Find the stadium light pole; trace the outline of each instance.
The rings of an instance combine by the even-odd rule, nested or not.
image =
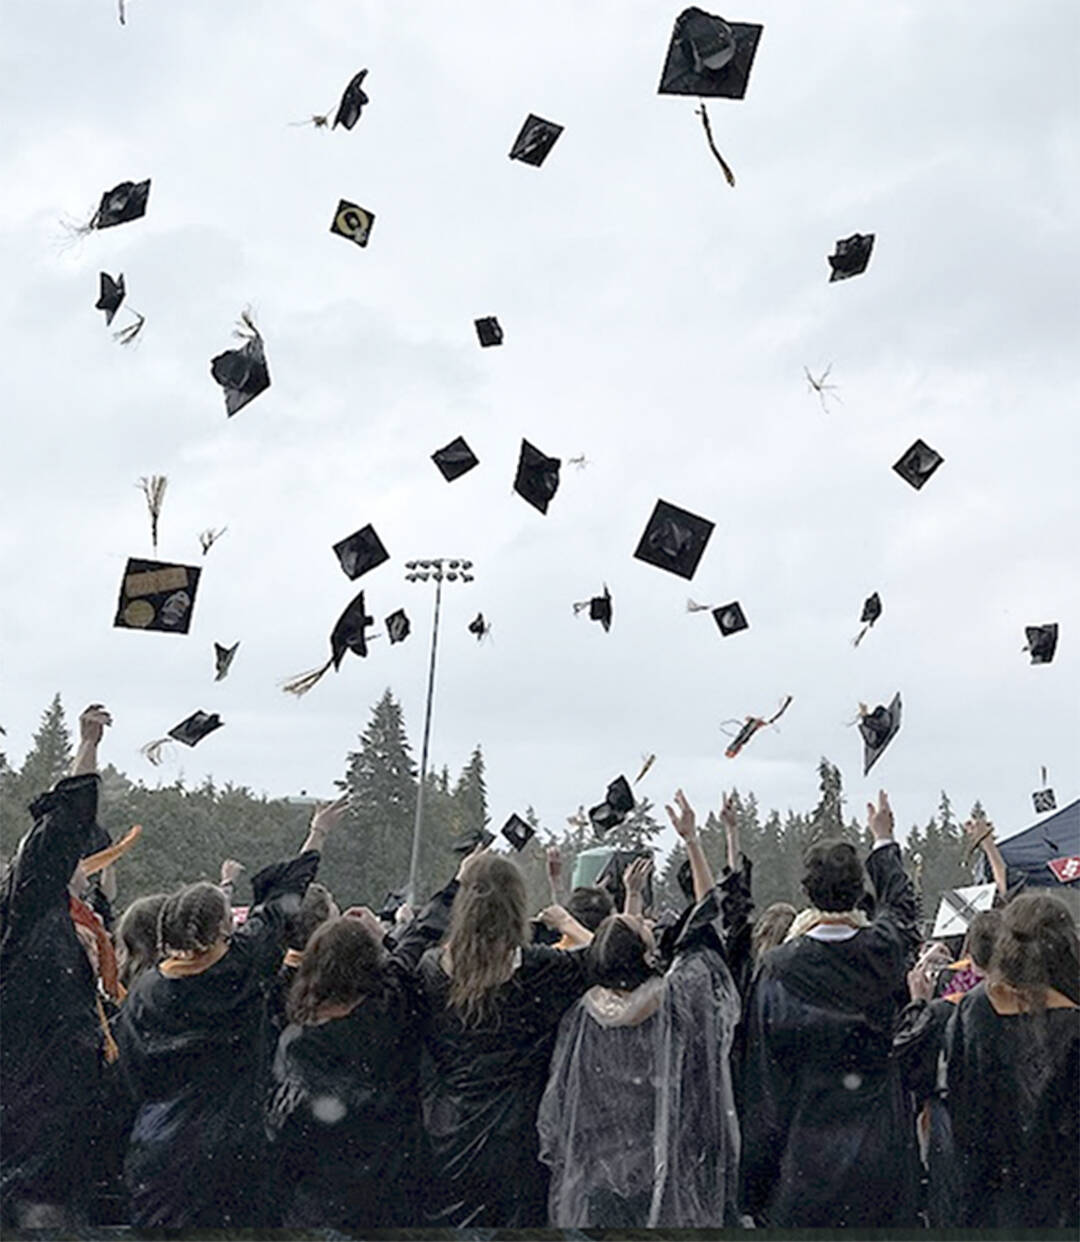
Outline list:
[[[405,578],[409,583],[435,581],[435,598],[429,664],[420,774],[417,795],[407,895],[410,905],[415,905],[422,825],[425,783],[426,779],[435,677],[437,646],[443,582],[469,584],[475,579],[472,573],[473,562],[468,560],[440,558],[407,562]]]

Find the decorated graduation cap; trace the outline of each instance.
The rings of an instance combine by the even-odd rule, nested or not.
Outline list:
[[[348,605],[336,623],[330,637],[331,656],[323,666],[291,679],[283,687],[284,691],[299,697],[307,693],[331,667],[338,670],[346,652],[350,651],[362,658],[367,656],[367,628],[373,624],[373,618],[366,613],[364,595],[362,590]]]
[[[942,463],[944,458],[921,439],[917,439],[893,466],[893,470],[916,490],[920,490]]]
[[[864,742],[864,776],[868,774],[881,755],[900,729],[902,709],[901,696],[898,691],[888,707],[879,704],[873,711],[868,711],[864,705],[860,705],[859,729]]]
[[[747,716],[741,723],[737,720],[725,722],[725,725],[737,725],[738,729],[725,751],[725,756],[729,758],[735,758],[758,731],[775,723],[784,714],[794,697],[788,694],[782,701],[780,707],[772,716],[765,718],[754,716]]]
[[[196,711],[169,731],[166,737],[151,742],[142,747],[141,751],[152,764],[157,765],[161,760],[163,747],[174,741],[189,747],[195,746],[211,733],[224,725],[218,714]]]
[[[486,849],[495,839],[493,834],[485,830],[481,829],[469,833],[457,840],[452,847],[453,852],[460,855],[468,855],[479,849]]]
[[[117,311],[120,307],[124,300],[126,292],[124,278],[122,272],[115,280],[108,272],[100,271],[99,297],[95,304],[95,309],[104,311],[106,326],[110,326]]]
[[[676,19],[657,93],[740,99],[744,98],[763,25],[729,21],[694,7],[685,9]]]
[[[114,627],[184,634],[189,631],[201,568],[129,557],[122,580]]]
[[[367,246],[374,220],[374,213],[352,202],[342,199],[339,203],[330,226],[330,231],[347,239],[361,247]]]
[[[512,814],[501,829],[501,835],[510,843],[514,850],[520,852],[535,835],[535,831],[529,823],[516,814]]]
[[[111,189],[103,193],[97,210],[86,227],[86,231],[111,227],[140,218],[146,213],[151,179],[140,182],[125,181],[118,184]]]
[[[463,437],[459,436],[432,455],[432,459],[446,481],[451,482],[462,476],[478,464],[478,459]]]
[[[503,331],[496,317],[477,318],[474,322],[480,345],[484,347],[500,346],[503,342],[504,336]]]
[[[740,604],[736,601],[716,608],[712,610],[712,615],[722,636],[726,637],[750,627]]]
[[[621,775],[609,784],[603,802],[589,809],[588,815],[594,829],[600,835],[622,823],[634,808],[634,797],[629,782]]]
[[[271,386],[265,352],[264,341],[249,310],[243,310],[233,335],[244,341],[239,348],[225,351],[211,360],[211,372],[213,379],[224,389],[227,416],[232,416]]]
[[[362,528],[333,546],[333,550],[337,557],[346,576],[353,581],[389,559],[389,555],[370,522]]]
[[[485,636],[490,632],[491,626],[485,619],[482,612],[478,612],[475,618],[469,624],[467,628],[469,633],[476,637],[477,641],[482,641]]]
[[[992,909],[996,886],[993,882],[987,884],[961,887],[943,891],[937,912],[931,938],[965,935],[977,913]]]
[[[404,609],[399,609],[385,618],[384,623],[391,645],[404,641],[409,635],[411,631],[411,623]]]
[[[364,80],[368,72],[366,68],[358,72],[350,81],[343,92],[333,124],[333,129],[341,125],[347,130],[351,130],[360,118],[363,108],[370,100],[362,88]]]
[[[214,642],[215,670],[215,681],[221,681],[227,676],[239,647],[239,641],[230,647]]]
[[[550,502],[558,491],[561,460],[547,456],[523,438],[514,486],[514,490],[542,514],[546,514]]]
[[[882,614],[882,604],[879,593],[874,591],[864,602],[860,618],[860,622],[863,627],[853,641],[853,645],[857,647]]]
[[[1027,642],[1024,650],[1030,653],[1032,665],[1050,663],[1054,657],[1058,640],[1058,623],[1044,624],[1024,627]]]
[[[509,158],[538,167],[543,164],[559,136],[563,131],[563,127],[530,113],[516,138],[509,154]]]
[[[635,558],[687,579],[692,579],[714,528],[714,523],[662,500],[658,500],[634,554]]]
[[[856,233],[847,238],[837,240],[834,253],[827,258],[831,269],[830,283],[845,280],[864,273],[869,263],[875,239],[875,234],[862,234]]]
[[[603,594],[584,601],[573,603],[573,611],[575,616],[584,610],[588,610],[589,619],[601,623],[606,633],[610,630],[613,612],[611,595],[606,583],[603,588]]]

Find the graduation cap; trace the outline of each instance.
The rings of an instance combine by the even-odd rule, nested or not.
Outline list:
[[[622,823],[633,809],[635,804],[633,795],[629,782],[621,775],[608,785],[604,802],[589,809],[588,815],[595,831],[600,835]]]
[[[653,858],[652,851],[645,848],[628,850],[613,850],[597,875],[595,881],[596,886],[605,889],[611,894],[616,911],[621,911],[624,907],[626,894],[624,876],[627,869],[640,858]],[[653,904],[652,875],[646,879],[642,897],[642,909],[649,910]]]
[[[239,641],[230,647],[214,642],[215,668],[215,681],[221,681],[227,676],[239,647]]]
[[[404,641],[408,636],[411,630],[411,625],[408,617],[403,609],[399,609],[386,617],[384,622],[391,645]]]
[[[921,439],[917,439],[894,465],[893,470],[916,490],[920,489],[939,467],[945,459]]]
[[[351,651],[359,657],[367,657],[366,629],[374,623],[372,617],[366,614],[363,590],[348,605],[336,623],[330,637],[331,657],[322,667],[291,679],[283,687],[285,692],[300,696],[307,693],[331,667],[338,670],[346,652]]]
[[[541,513],[546,514],[550,502],[557,492],[559,484],[560,459],[548,457],[523,438],[514,486],[514,490]]]
[[[161,760],[162,748],[173,740],[189,747],[194,747],[207,736],[224,725],[218,714],[197,711],[169,731],[167,736],[149,743],[142,747],[141,751],[152,764],[157,765]]]
[[[932,935],[934,939],[950,936],[961,936],[965,934],[977,914],[992,909],[996,888],[994,883],[967,886],[943,891],[936,916]]]
[[[201,571],[199,567],[187,566],[129,557],[122,580],[114,627],[187,634],[190,626],[192,612]]]
[[[460,855],[468,855],[479,849],[486,849],[495,839],[493,834],[482,829],[470,833],[456,841],[452,847],[453,852]]]
[[[563,127],[530,113],[515,140],[509,155],[510,160],[517,160],[537,167],[542,165],[562,131]]]
[[[856,233],[847,238],[838,240],[835,245],[835,253],[827,258],[831,268],[830,283],[845,280],[863,273],[868,266],[875,239],[875,234],[864,235]]]
[[[264,342],[249,311],[244,310],[233,335],[244,341],[240,348],[223,352],[211,360],[211,372],[213,379],[224,389],[227,416],[232,416],[268,388],[271,384],[264,348]]]
[[[110,326],[117,311],[123,302],[126,294],[124,278],[122,272],[115,280],[108,272],[100,271],[100,293],[94,308],[104,312],[106,325]]]
[[[743,722],[736,721],[724,722],[741,725],[725,752],[725,756],[729,758],[735,758],[758,731],[775,723],[784,713],[794,697],[788,694],[782,701],[778,710],[770,718],[764,718],[753,716],[747,716]]]
[[[503,342],[503,332],[496,317],[477,318],[474,322],[480,345],[484,347],[500,346]]]
[[[634,554],[636,558],[687,579],[692,579],[714,528],[714,523],[675,506],[663,500],[658,500]]]
[[[129,181],[122,182],[103,194],[98,207],[87,228],[91,230],[111,227],[140,218],[146,213],[151,179],[136,183]]]
[[[478,465],[478,460],[463,437],[459,436],[448,444],[431,455],[432,459],[446,481],[452,482]]]
[[[368,72],[366,68],[358,72],[350,81],[344,91],[333,124],[333,128],[337,128],[339,124],[348,130],[352,129],[361,116],[362,109],[369,101],[368,97],[361,87]]]
[[[712,611],[712,615],[721,633],[725,637],[750,627],[739,602],[734,602],[716,608]]]
[[[657,93],[742,99],[745,95],[754,58],[763,29],[763,25],[731,22],[692,6],[684,10],[676,19]]]
[[[1023,650],[1030,652],[1032,665],[1049,663],[1053,660],[1058,640],[1059,623],[1049,623],[1044,625],[1026,626],[1025,631],[1027,644]]]
[[[572,604],[574,615],[578,615],[581,611],[588,609],[589,619],[600,622],[606,632],[609,632],[612,621],[612,598],[606,584],[603,589],[603,594],[584,601]]]
[[[351,581],[356,579],[389,559],[389,555],[370,522],[353,534],[334,545],[333,550],[337,556],[344,572]]]
[[[468,632],[472,634],[476,637],[478,642],[482,640],[490,631],[490,623],[486,622],[482,612],[478,612],[473,621],[468,624]]]
[[[535,835],[535,830],[524,820],[516,814],[512,814],[501,829],[501,834],[511,845],[519,853]]]
[[[860,618],[863,627],[853,641],[853,645],[857,647],[882,614],[882,603],[878,593],[874,591],[864,602]]]
[[[339,203],[330,227],[331,232],[344,237],[361,247],[366,247],[374,221],[374,214],[354,203],[341,199]]]
[[[1053,788],[1045,788],[1032,793],[1034,809],[1037,814],[1042,814],[1047,812],[1056,810],[1056,798]]]
[[[867,775],[900,728],[902,703],[899,691],[888,707],[879,705],[871,712],[867,712],[864,706],[860,707],[859,729],[864,741],[864,776]]]

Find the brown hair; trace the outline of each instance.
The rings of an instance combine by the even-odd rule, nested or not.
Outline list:
[[[614,904],[611,896],[605,888],[580,886],[573,890],[566,904],[567,911],[583,926],[594,933],[606,918],[614,912]]]
[[[1039,1011],[1045,1008],[1047,990],[1055,989],[1076,1003],[1080,1003],[1080,942],[1068,906],[1055,896],[1022,893],[1005,907],[990,966],[991,980],[1012,986],[1031,1009]]]
[[[157,893],[136,899],[126,908],[117,928],[115,939],[119,981],[128,991],[140,975],[159,960],[158,935],[158,921],[161,910],[167,898],[166,893]]]
[[[852,909],[863,892],[863,869],[853,846],[842,840],[823,840],[811,846],[805,856],[805,870],[801,884],[815,908],[828,912],[845,911]]]
[[[382,948],[358,919],[342,916],[324,922],[316,928],[308,942],[287,998],[286,1011],[289,1021],[303,1025],[314,1025],[322,1008],[328,1005],[347,1005],[369,996],[381,997],[383,991]]]
[[[305,893],[298,912],[287,919],[287,947],[294,950],[303,951],[315,930],[330,918],[333,912],[333,899],[328,889],[320,883],[312,882]]]
[[[793,905],[785,902],[776,902],[767,907],[755,921],[751,936],[752,960],[755,966],[759,964],[761,959],[766,952],[782,944],[796,916],[796,911]]]
[[[161,907],[158,920],[158,953],[164,955],[173,952],[203,952],[215,944],[222,934],[230,910],[222,888],[204,881],[186,886],[167,896]]]
[[[626,991],[632,991],[658,973],[650,959],[655,955],[642,934],[640,925],[635,918],[622,914],[612,914],[601,923],[586,951],[590,977],[600,986]]]
[[[961,956],[969,956],[974,966],[983,971],[988,968],[992,959],[995,943],[1001,927],[1002,913],[1000,909],[992,909],[978,912],[973,918],[968,928],[961,951]]]
[[[452,909],[446,947],[449,954],[451,982],[448,1005],[457,1011],[465,1025],[478,1025],[489,1015],[495,990],[506,981],[509,961],[514,951],[529,943],[526,888],[520,871],[509,858],[485,853],[476,855],[465,866]]]

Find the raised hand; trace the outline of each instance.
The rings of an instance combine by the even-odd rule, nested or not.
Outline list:
[[[546,852],[546,862],[548,878],[551,885],[556,887],[562,874],[562,858],[558,846],[549,846]]]
[[[639,895],[643,893],[649,877],[653,870],[653,861],[651,857],[642,857],[635,860],[625,871],[623,875],[623,880],[627,895]]]
[[[685,843],[696,839],[697,834],[695,812],[688,802],[682,790],[678,789],[675,795],[675,801],[678,811],[667,805],[666,810],[676,832]]]
[[[91,704],[82,713],[79,718],[80,734],[80,742],[97,746],[103,737],[104,729],[112,724],[111,714],[100,704]]]
[[[877,807],[872,803],[867,803],[867,813],[869,830],[875,841],[885,841],[893,839],[894,829],[894,819],[887,795],[884,790],[879,790]]]
[[[245,869],[244,865],[238,861],[227,857],[221,864],[221,877],[220,882],[222,886],[234,884],[236,880]]]

